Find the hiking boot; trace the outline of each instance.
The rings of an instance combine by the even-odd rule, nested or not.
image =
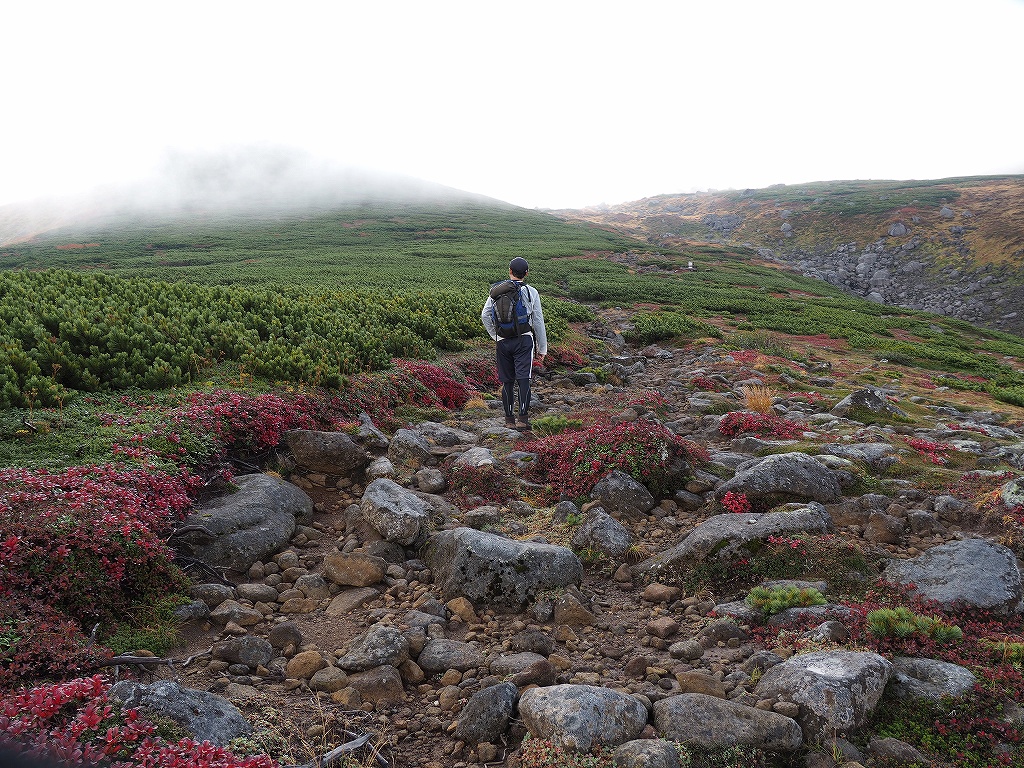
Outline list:
[[[516,429],[516,423],[515,419],[510,417],[506,417],[505,422],[506,427],[512,429]]]
[[[527,419],[523,418],[517,422],[516,429],[522,432],[532,432],[532,427],[530,423]]]

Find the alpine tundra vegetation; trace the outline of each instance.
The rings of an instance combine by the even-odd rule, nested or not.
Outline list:
[[[29,233],[0,246],[0,742],[10,749],[72,764],[246,766],[574,767],[607,766],[1024,766],[1024,625],[1019,557],[1024,551],[1024,340],[979,314],[979,325],[897,301],[851,296],[847,282],[791,262],[773,237],[811,254],[828,237],[885,260],[898,240],[936,281],[948,251],[930,221],[948,206],[978,262],[1002,233],[1012,246],[1021,236],[986,200],[1011,200],[1018,178],[881,186],[836,184],[644,202],[645,216],[586,211],[556,216],[468,196],[381,200],[308,210],[207,212],[151,218],[109,216]],[[535,373],[532,434],[506,427],[479,308],[494,272],[522,253],[544,298],[551,352]],[[778,234],[755,238],[770,219]]]

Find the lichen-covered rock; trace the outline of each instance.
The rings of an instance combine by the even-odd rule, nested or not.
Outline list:
[[[715,494],[720,501],[727,492],[744,493],[750,500],[763,498],[781,501],[814,501],[822,503],[832,503],[842,498],[842,491],[835,473],[819,461],[803,452],[770,455],[739,466],[735,475],[717,488]]]
[[[253,668],[268,664],[274,656],[274,648],[268,640],[254,635],[245,635],[237,638],[232,638],[215,644],[212,649],[212,658],[233,663],[241,663]]]
[[[699,525],[678,545],[636,565],[632,569],[634,573],[643,576],[656,576],[659,572],[670,571],[680,565],[719,559],[730,559],[744,552],[748,544],[765,540],[770,536],[784,536],[799,533],[827,533],[833,528],[831,517],[821,504],[812,502],[804,506],[761,514],[739,514],[729,513],[713,516]]]
[[[420,535],[427,518],[427,508],[417,495],[389,479],[383,478],[372,481],[366,486],[360,505],[360,511],[373,528],[378,531],[385,540],[405,546],[412,545]]]
[[[446,639],[431,639],[426,644],[417,659],[417,663],[428,673],[443,672],[449,669],[455,669],[462,671],[483,666],[486,657],[477,645],[470,643]]]
[[[663,739],[638,739],[621,745],[615,751],[613,757],[613,765],[617,768],[680,768],[680,759],[678,751],[673,743]]]
[[[387,625],[379,624],[373,626],[365,633],[354,640],[346,654],[337,660],[336,664],[339,668],[348,672],[366,671],[384,665],[397,666],[409,659],[409,641],[399,629]]]
[[[484,742],[497,743],[507,728],[512,717],[519,694],[517,687],[509,681],[480,690],[473,695],[461,712],[455,734],[456,738],[473,744]]]
[[[424,438],[414,431],[407,429],[398,429],[392,438],[388,447],[387,456],[397,468],[415,469],[427,462],[431,457],[430,446]]]
[[[605,510],[612,515],[628,519],[634,519],[644,516],[654,508],[655,500],[646,487],[641,484],[628,474],[619,470],[613,470],[596,484],[591,493],[591,498],[600,501]]]
[[[582,525],[578,527],[572,538],[571,544],[575,552],[590,548],[614,558],[619,557],[628,551],[633,543],[632,536],[624,526],[600,508],[591,509]]]
[[[657,731],[669,740],[711,748],[719,747],[752,746],[775,752],[794,752],[803,746],[802,730],[796,721],[782,715],[729,701],[723,698],[699,693],[685,693],[663,699],[654,704],[653,722]]]
[[[255,562],[263,560],[286,546],[294,533],[297,522],[308,523],[312,520],[313,502],[302,490],[278,478],[263,473],[239,476],[234,482],[238,489],[234,493],[213,499],[183,521],[180,534],[172,534],[171,543],[182,554],[198,559],[210,566],[245,573]]]
[[[1022,578],[1014,553],[1005,546],[983,539],[965,539],[934,547],[912,560],[890,560],[884,571],[884,578],[895,583],[915,586],[915,593],[946,606],[961,601],[969,605],[1002,613],[1012,612],[1020,605],[1022,597]]]
[[[369,458],[363,448],[344,432],[327,432],[301,429],[285,432],[284,437],[299,467],[315,472],[348,477],[364,469],[369,462]]]
[[[844,651],[817,651],[793,657],[766,670],[753,693],[759,698],[775,698],[800,705],[797,718],[807,742],[822,740],[834,735],[851,733],[864,726],[880,701],[893,670],[892,663],[876,653]]]
[[[172,681],[160,681],[147,685],[132,681],[122,681],[113,685],[109,692],[111,698],[121,702],[127,708],[135,708],[171,719],[189,731],[197,742],[207,741],[218,746],[226,746],[231,740],[251,733],[252,728],[237,708],[224,698],[209,692],[186,688]]]
[[[647,723],[648,715],[646,707],[638,699],[607,688],[585,685],[556,685],[548,687],[529,689],[522,694],[519,703],[519,713],[529,732],[535,737],[552,741],[556,746],[579,752],[588,752],[596,745],[616,746],[637,738]]]
[[[424,560],[433,572],[434,582],[446,599],[463,596],[475,603],[519,609],[527,604],[542,590],[579,584],[582,577],[582,564],[572,551],[564,547],[541,543],[517,541],[493,534],[468,528],[458,528],[434,533],[424,548]]]
[[[844,416],[852,410],[857,409],[867,410],[873,413],[907,417],[906,413],[890,402],[884,391],[873,387],[868,387],[853,392],[833,407],[831,413],[838,416]]]
[[[937,701],[944,697],[960,697],[971,691],[978,680],[971,671],[962,666],[934,659],[911,657],[898,657],[893,659],[894,673],[889,683],[888,693],[898,698],[925,698]]]

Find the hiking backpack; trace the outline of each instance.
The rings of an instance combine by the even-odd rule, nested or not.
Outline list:
[[[497,334],[504,338],[517,337],[532,331],[530,323],[530,313],[523,299],[524,285],[511,280],[507,280],[496,284],[490,289],[490,295],[493,301],[492,312]]]

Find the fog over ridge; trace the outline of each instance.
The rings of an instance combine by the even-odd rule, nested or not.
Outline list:
[[[325,160],[303,150],[282,146],[238,146],[214,150],[169,152],[154,174],[131,182],[104,185],[80,194],[46,198],[0,206],[0,247],[17,244],[54,229],[83,227],[116,221],[151,221],[192,215],[206,217],[222,214],[284,214],[312,210],[325,210],[376,203],[438,203],[471,202],[508,205],[494,199],[399,174]]]

